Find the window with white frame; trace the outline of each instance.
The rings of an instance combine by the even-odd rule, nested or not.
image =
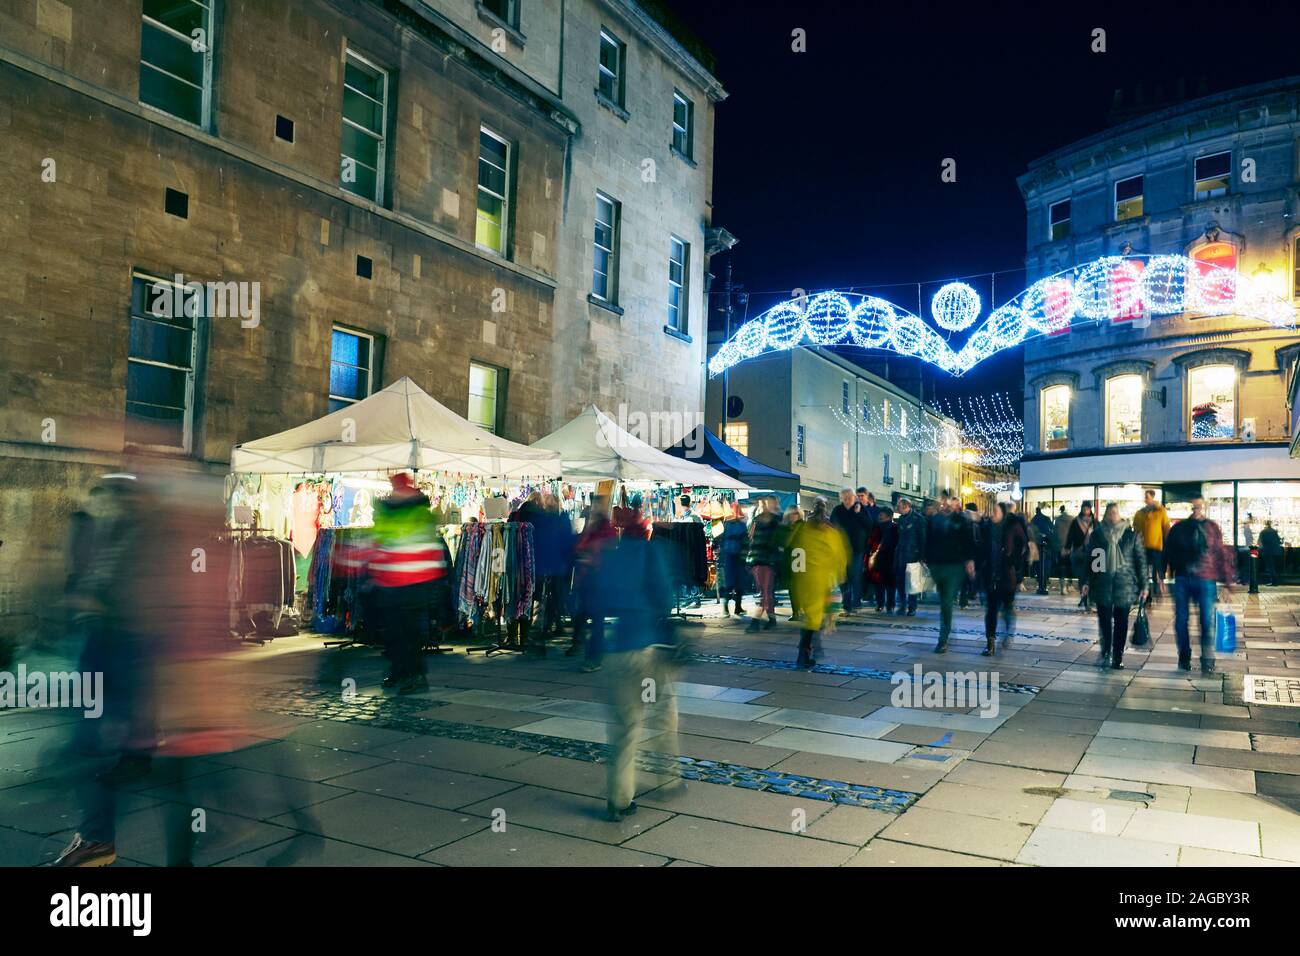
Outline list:
[[[688,158],[693,158],[693,141],[694,105],[692,101],[675,89],[673,97],[672,147],[679,153]]]
[[[688,331],[689,311],[688,293],[689,261],[690,245],[677,237],[670,236],[669,278],[668,293],[668,327],[684,334]]]
[[[468,420],[490,432],[497,433],[502,416],[502,371],[494,366],[471,362],[470,367],[469,385]]]
[[[329,411],[333,412],[368,397],[372,393],[373,380],[374,338],[371,334],[335,326],[332,331],[331,344],[329,394]]]
[[[802,424],[797,424],[795,439],[796,463],[800,465],[806,465],[807,459],[806,427]]]
[[[1142,437],[1142,406],[1143,380],[1141,374],[1122,374],[1107,379],[1105,385],[1105,399],[1106,445],[1111,446],[1141,443]]]
[[[509,228],[509,210],[511,147],[508,141],[485,128],[480,128],[476,225],[476,246],[506,256]]]
[[[908,433],[908,424],[907,407],[903,405],[900,409],[900,436],[906,438]]]
[[[612,32],[602,29],[600,33],[600,42],[598,72],[598,91],[606,99],[620,107],[624,106],[626,46]]]
[[[1042,446],[1044,451],[1057,451],[1069,449],[1069,422],[1071,395],[1071,386],[1062,384],[1045,387],[1040,392],[1040,429],[1042,437]]]
[[[126,392],[125,437],[128,444],[184,452],[192,451],[199,324],[206,314],[205,292],[141,273],[132,274]]]
[[[919,464],[913,463],[911,467],[912,473],[912,486],[913,490],[920,490],[920,471]]]
[[[1071,200],[1066,199],[1049,205],[1049,240],[1054,241],[1059,241],[1069,236],[1071,229]]]
[[[749,427],[748,422],[728,422],[724,427],[724,442],[742,455],[748,456],[749,442]]]
[[[883,427],[887,429],[890,424],[890,413],[891,409],[890,404],[890,400],[886,398],[883,402],[882,409]]]
[[[1187,378],[1188,398],[1188,407],[1190,411],[1189,434],[1193,441],[1230,440],[1236,435],[1236,418],[1235,413],[1237,382],[1237,369],[1231,365],[1221,364],[1199,366],[1189,370]]]
[[[369,200],[381,203],[383,194],[383,171],[385,165],[388,73],[350,49],[345,56],[340,181],[344,189]]]
[[[611,303],[617,302],[618,254],[620,203],[601,193],[597,193],[594,227],[594,257],[592,294],[598,298]]]
[[[850,477],[852,474],[850,444],[848,441],[842,441],[842,473],[844,477]]]
[[[1226,195],[1231,183],[1231,151],[1226,151],[1194,159],[1194,194],[1197,201]]]
[[[139,86],[139,101],[206,129],[210,121],[213,63],[213,0],[143,0]]]
[[[1144,185],[1144,178],[1141,174],[1115,182],[1114,188],[1114,219],[1118,222],[1143,216],[1144,199],[1143,195]]]

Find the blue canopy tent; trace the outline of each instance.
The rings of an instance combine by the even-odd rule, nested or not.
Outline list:
[[[743,455],[723,442],[702,424],[676,444],[664,450],[666,454],[672,455],[705,465],[742,481],[756,489],[767,491],[797,492],[800,485],[800,479],[798,475],[770,467]]]

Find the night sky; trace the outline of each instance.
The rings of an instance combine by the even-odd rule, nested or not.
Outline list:
[[[1103,6],[1076,4],[1052,12],[1019,5],[980,4],[965,12],[943,4],[749,0],[668,0],[671,7],[716,55],[716,73],[730,94],[716,109],[713,222],[740,238],[731,254],[735,280],[751,291],[749,317],[786,298],[793,287],[869,290],[916,312],[918,280],[926,319],[930,297],[942,282],[965,277],[988,303],[994,271],[998,304],[1024,289],[1025,209],[1015,181],[1031,160],[1107,127],[1118,87],[1131,107],[1139,84],[1147,103],[1178,101],[1178,81],[1184,81],[1184,98],[1300,73],[1300,11],[1285,5],[1228,3]],[[940,393],[1020,389],[1019,350],[989,361],[956,382],[936,371]],[[1107,53],[1091,53],[1093,28],[1105,28]],[[941,182],[941,161],[957,160],[957,182]],[[807,53],[791,52],[793,29],[806,30]],[[719,290],[727,256],[718,256],[713,266]]]

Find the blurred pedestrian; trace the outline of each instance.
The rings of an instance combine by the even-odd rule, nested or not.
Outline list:
[[[925,561],[927,521],[925,517],[914,509],[910,500],[900,496],[898,503],[898,538],[894,560],[894,577],[896,614],[901,615],[915,616],[920,594],[907,594],[907,565]]]
[[[806,520],[797,524],[791,540],[793,583],[793,594],[802,616],[797,666],[811,668],[816,664],[813,654],[813,639],[822,629],[831,592],[842,583],[847,570],[850,545],[845,533],[829,520],[826,500],[819,497],[815,502],[812,512]]]
[[[1259,537],[1259,549],[1267,585],[1275,587],[1279,585],[1279,566],[1284,556],[1284,552],[1282,539],[1270,520],[1266,519]]]
[[[731,616],[730,603],[734,597],[736,615],[743,615],[742,597],[749,591],[749,571],[746,561],[748,546],[748,531],[739,505],[733,504],[722,526],[722,533],[719,540],[719,555],[718,568],[721,580],[721,591],[724,615]]]
[[[943,494],[940,499],[937,513],[929,519],[926,535],[926,560],[939,597],[940,609],[940,628],[935,653],[946,654],[952,625],[953,609],[964,581],[974,577],[976,549],[971,522],[959,512],[960,501]]]
[[[876,507],[876,521],[868,542],[868,578],[873,585],[875,597],[875,608],[877,612],[893,613],[895,603],[895,559],[899,537],[899,530],[893,519],[893,511],[889,506],[882,505]]]
[[[1094,529],[1095,523],[1091,502],[1086,501],[1081,504],[1080,511],[1070,526],[1065,545],[1065,549],[1070,561],[1072,573],[1080,589],[1080,595],[1078,606],[1086,611],[1090,609],[1088,596],[1082,593],[1082,583],[1086,568],[1086,563],[1089,559],[1086,545]]]
[[[1038,582],[1037,594],[1042,595],[1048,594],[1048,586],[1051,576],[1057,547],[1052,520],[1043,511],[1043,505],[1038,505],[1035,509],[1035,513],[1030,523],[1030,530],[1038,550],[1038,563],[1035,569]]]
[[[1127,639],[1129,614],[1134,605],[1145,603],[1149,591],[1146,551],[1141,538],[1121,516],[1118,505],[1112,502],[1107,504],[1102,521],[1090,536],[1087,546],[1088,557],[1081,589],[1097,607],[1099,621],[1100,647],[1099,666],[1123,669],[1123,655]]]
[[[978,549],[980,543],[980,535],[982,528],[982,521],[978,506],[975,502],[967,502],[964,509],[961,513],[971,524],[971,529]],[[959,598],[959,608],[966,609],[979,591],[978,582],[974,577],[968,577],[963,580]]]
[[[1145,552],[1145,559],[1151,575],[1150,596],[1158,601],[1163,595],[1163,584],[1165,569],[1163,559],[1164,540],[1171,528],[1171,521],[1155,489],[1145,489],[1144,494],[1144,505],[1135,513],[1132,523],[1133,530],[1139,537]]]
[[[542,644],[562,632],[562,615],[568,601],[569,583],[572,573],[575,539],[570,518],[561,511],[559,499],[551,494],[544,494],[541,499],[541,511],[534,523],[535,572],[538,582],[539,623]]]
[[[846,563],[846,570],[843,576],[842,601],[843,610],[846,615],[856,612],[861,599],[867,542],[871,529],[868,523],[866,507],[856,496],[852,489],[845,488],[840,493],[840,501],[829,514],[829,519],[845,536],[850,548],[850,553]]]
[[[767,613],[765,628],[770,629],[776,625],[775,600],[776,568],[780,558],[779,554],[781,518],[775,497],[762,497],[749,528],[748,561],[758,595],[758,607],[751,620],[747,630],[753,632],[759,630],[762,614]]]
[[[1014,512],[1008,503],[997,502],[982,523],[977,541],[979,574],[985,597],[985,626],[986,648],[982,653],[986,656],[994,655],[999,610],[1002,615],[1005,627],[1003,646],[1007,645],[1014,633],[1016,621],[1014,600],[1023,577],[1028,546],[1028,528],[1022,517]]]
[[[1174,571],[1175,626],[1179,669],[1191,670],[1189,607],[1193,601],[1197,606],[1200,629],[1200,661],[1202,674],[1214,673],[1215,667],[1214,645],[1215,637],[1215,605],[1217,598],[1217,582],[1221,582],[1228,594],[1232,594],[1232,583],[1235,577],[1219,525],[1206,516],[1204,498],[1198,495],[1191,499],[1191,516],[1174,524],[1166,538],[1164,557],[1166,564]]]
[[[604,550],[619,538],[609,516],[607,496],[596,496],[592,500],[584,528],[575,546],[573,600],[574,605],[572,641],[565,656],[574,656],[580,648],[585,650],[583,671],[590,673],[600,669],[604,651],[605,618],[598,608],[599,571]]]
[[[780,550],[779,579],[780,586],[788,592],[791,604],[791,622],[799,620],[801,613],[796,598],[794,583],[792,541],[795,531],[804,519],[802,510],[796,505],[792,505],[784,512],[782,524],[779,529],[779,546]]]

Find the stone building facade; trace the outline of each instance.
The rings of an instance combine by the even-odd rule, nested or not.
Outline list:
[[[269,0],[0,0],[0,232],[6,252],[0,266],[0,615],[27,627],[42,601],[32,585],[57,581],[65,519],[96,475],[120,466],[125,453],[163,454],[178,468],[224,474],[233,445],[311,420],[406,376],[451,408],[516,441],[531,442],[566,421],[588,400],[651,412],[703,406],[705,231],[709,223],[713,104],[724,96],[704,52],[649,0],[307,0],[285,4]],[[614,279],[592,302],[596,191],[618,204],[605,246]],[[202,283],[207,291],[190,315],[186,288],[176,291],[177,321],[156,322],[159,295],[176,283]],[[602,33],[619,42],[613,86],[601,79]],[[690,103],[681,151],[674,152],[674,94]]]
[[[1190,496],[1201,493],[1228,538],[1244,545],[1269,516],[1291,543],[1300,543],[1300,467],[1288,455],[1287,371],[1300,344],[1296,332],[1234,315],[1217,316],[1186,312],[1168,316],[1136,316],[1078,325],[1063,333],[1025,343],[1025,455],[1020,471],[1026,502],[1077,511],[1081,501],[1118,501],[1126,517],[1140,505],[1144,488],[1156,488],[1174,517],[1188,514]],[[1019,181],[1028,211],[1027,283],[1109,255],[1174,254],[1233,269],[1293,300],[1300,294],[1300,152],[1300,80],[1292,78],[1198,99],[1130,121],[1035,161]]]

